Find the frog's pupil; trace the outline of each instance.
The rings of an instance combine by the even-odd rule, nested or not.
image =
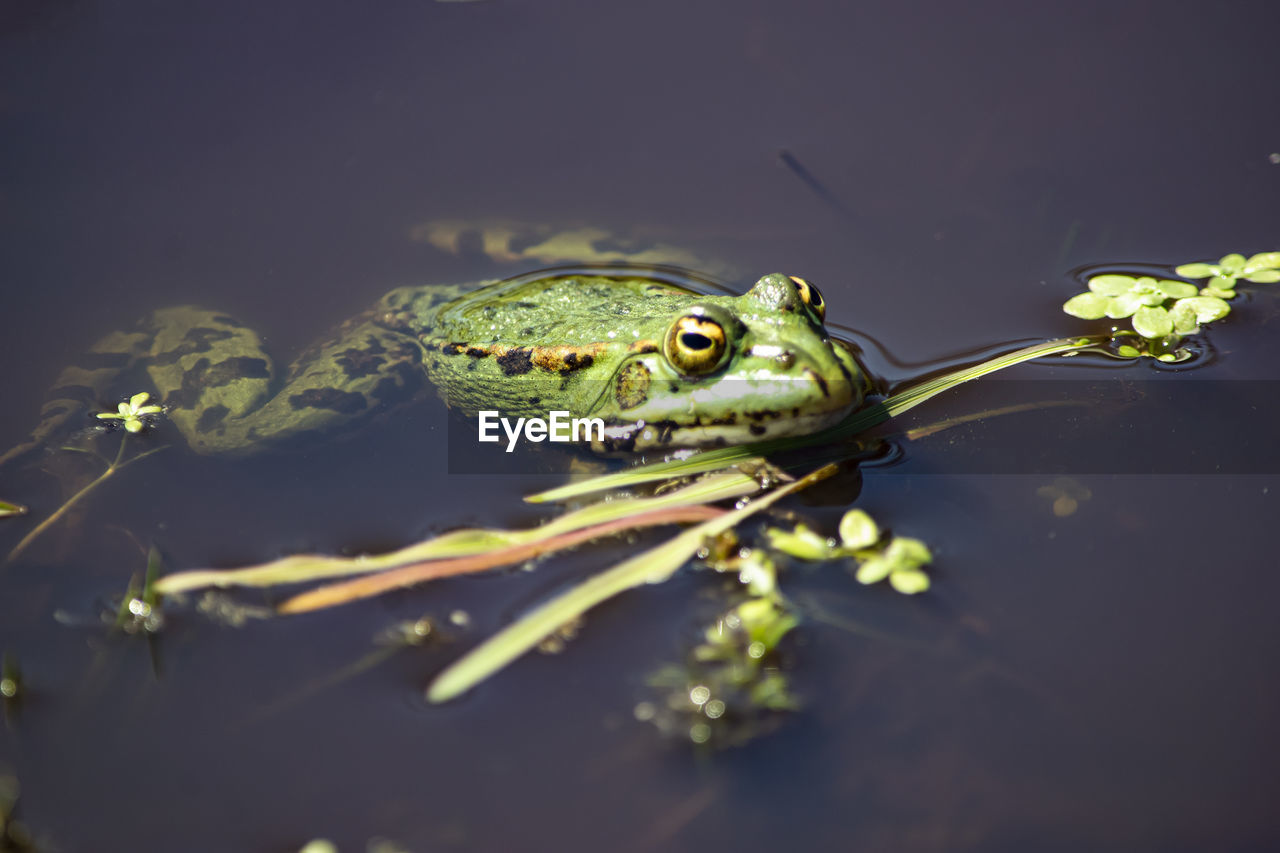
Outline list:
[[[710,348],[713,343],[710,338],[702,334],[686,332],[682,334],[681,338],[684,346],[691,350],[702,350]]]

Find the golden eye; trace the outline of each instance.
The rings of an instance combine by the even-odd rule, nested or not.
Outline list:
[[[721,324],[705,316],[687,315],[676,320],[669,329],[664,344],[664,353],[668,361],[682,373],[691,374],[703,374],[711,372],[719,366],[727,349],[725,329]]]
[[[795,276],[789,276],[796,286],[801,298],[814,312],[820,321],[825,320],[825,302],[818,288],[802,278]]]

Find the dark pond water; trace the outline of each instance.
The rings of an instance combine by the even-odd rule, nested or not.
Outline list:
[[[19,659],[30,692],[0,730],[0,773],[21,780],[20,818],[52,850],[291,851],[322,835],[353,851],[382,835],[412,850],[782,849],[945,850],[1259,850],[1280,847],[1275,768],[1280,760],[1280,626],[1273,545],[1280,481],[1273,400],[1280,363],[1280,300],[1262,284],[1210,336],[1213,355],[1192,370],[1058,365],[1018,368],[1013,382],[939,398],[914,423],[1023,400],[1040,388],[1090,401],[1085,383],[1197,383],[1210,403],[1185,390],[1142,406],[1051,409],[955,429],[902,445],[899,463],[866,470],[859,503],[898,532],[928,540],[938,556],[934,591],[916,600],[859,587],[837,566],[789,575],[786,590],[816,614],[796,638],[794,681],[809,703],[780,730],[742,749],[704,755],[632,719],[649,671],[678,656],[717,606],[715,580],[690,573],[603,606],[563,654],[526,658],[458,703],[428,708],[421,688],[457,654],[550,593],[638,546],[590,548],[523,574],[450,581],[334,612],[230,627],[178,610],[156,641],[109,637],[95,622],[156,542],[170,568],[244,564],[303,549],[347,552],[391,547],[457,524],[527,525],[540,516],[519,501],[545,477],[450,474],[442,407],[429,401],[353,442],[244,462],[205,459],[172,447],[107,484],[76,518],[0,573],[0,647]],[[515,274],[531,267],[445,253],[409,235],[423,221],[496,219],[647,235],[691,250],[736,288],[773,269],[802,273],[824,287],[831,321],[874,337],[894,355],[872,361],[896,379],[983,347],[1081,332],[1058,306],[1079,287],[1072,270],[1096,264],[1170,264],[1280,248],[1280,102],[1275,3],[773,3],[425,2],[193,3],[6,0],[0,3],[0,361],[5,365],[0,447],[22,440],[54,375],[97,337],[162,305],[200,301],[261,328],[281,361],[394,286]],[[453,643],[403,652],[360,674],[336,680],[393,621],[469,612]],[[0,491],[46,513],[58,496],[45,476],[5,470]],[[1061,476],[1091,495],[1064,518],[1037,492]],[[6,552],[33,522],[5,521],[0,546]],[[841,505],[805,509],[832,526]],[[1216,417],[1196,428],[1183,419],[1208,407]]]

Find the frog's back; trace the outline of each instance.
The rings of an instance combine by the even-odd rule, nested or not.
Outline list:
[[[426,370],[448,403],[469,412],[492,409],[519,415],[546,415],[549,410],[587,411],[605,390],[605,383],[619,362],[631,354],[656,350],[670,315],[678,312],[698,296],[673,284],[644,278],[577,275],[504,282],[474,291],[437,307],[421,335]]]
[[[645,320],[680,310],[696,294],[672,284],[649,279],[582,275],[553,277],[496,284],[465,295],[442,307],[435,317],[430,337],[474,344],[498,344],[528,346],[577,346],[638,339]]]

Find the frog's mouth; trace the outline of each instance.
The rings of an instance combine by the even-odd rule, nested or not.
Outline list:
[[[600,453],[627,453],[662,448],[698,448],[719,447],[757,442],[775,438],[810,434],[833,426],[845,417],[851,407],[847,406],[838,410],[786,416],[764,421],[741,419],[736,415],[722,416],[709,423],[682,425],[670,420],[649,423],[642,420],[631,423],[606,424],[603,439],[593,438],[591,444],[593,451]]]

